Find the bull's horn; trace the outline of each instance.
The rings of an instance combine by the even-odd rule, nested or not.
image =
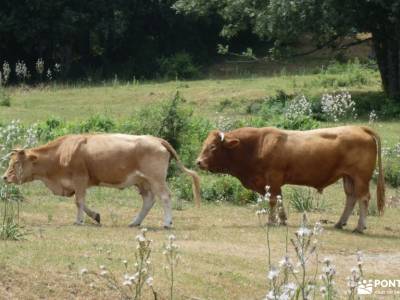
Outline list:
[[[221,142],[225,141],[224,140],[224,133],[220,131],[219,133],[220,139],[221,137]]]

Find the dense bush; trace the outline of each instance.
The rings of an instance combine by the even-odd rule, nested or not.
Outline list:
[[[0,86],[0,106],[4,106],[8,107],[11,106],[11,98],[9,94],[5,91],[5,89]]]
[[[200,73],[200,69],[194,64],[193,59],[191,55],[185,52],[179,52],[170,57],[162,58],[158,60],[161,76],[165,77],[169,79],[190,79],[198,77]]]
[[[213,176],[202,176],[201,187],[201,194],[202,200],[209,201],[225,201],[237,204],[243,204],[257,201],[257,194],[243,187],[239,180],[231,176],[225,175],[215,175]],[[179,199],[192,199],[192,191],[190,178],[184,175],[171,179],[171,185],[174,192],[174,196]]]

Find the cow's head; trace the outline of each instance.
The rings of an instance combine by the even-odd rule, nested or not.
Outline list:
[[[3,176],[3,180],[9,183],[13,183],[20,184],[34,180],[33,179],[33,169],[34,163],[37,159],[37,156],[35,154],[29,153],[29,150],[20,149],[16,149],[11,151],[9,165],[7,170]]]
[[[238,147],[240,143],[240,140],[234,137],[229,133],[224,133],[220,131],[215,130],[210,133],[205,141],[204,141],[202,150],[199,156],[196,161],[197,164],[201,169],[206,170],[213,172],[223,172],[229,170],[229,159],[234,148]]]

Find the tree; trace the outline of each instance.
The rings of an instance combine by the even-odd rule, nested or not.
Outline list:
[[[293,47],[297,39],[305,34],[310,36],[315,49],[321,49],[325,47],[336,47],[348,36],[356,39],[351,44],[362,42],[357,40],[357,33],[370,33],[372,42],[380,72],[384,91],[391,97],[396,98],[400,101],[400,0],[264,0],[178,0],[174,6],[180,13],[203,15],[217,14],[223,19],[224,23],[221,34],[229,38],[234,36],[244,29],[249,28],[260,37],[273,41],[274,45],[270,50],[270,55],[284,55],[290,53],[294,56]]]

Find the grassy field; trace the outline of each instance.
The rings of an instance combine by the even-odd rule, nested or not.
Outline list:
[[[140,229],[128,229],[127,225],[141,204],[138,194],[132,190],[115,190],[104,188],[91,189],[88,196],[88,206],[98,209],[102,216],[102,227],[94,226],[88,219],[85,226],[73,226],[75,207],[73,200],[54,196],[40,183],[32,183],[21,187],[26,200],[22,205],[20,215],[21,221],[28,233],[24,241],[0,241],[0,299],[118,299],[116,292],[108,289],[98,280],[93,288],[78,273],[83,268],[98,271],[100,265],[105,265],[121,277],[124,273],[122,260],[134,261],[135,238]],[[184,202],[183,209],[174,209],[174,229],[167,231],[162,228],[162,211],[158,202],[142,225],[148,228],[148,235],[153,241],[154,288],[159,291],[162,299],[167,299],[168,282],[164,275],[162,248],[167,236],[172,233],[176,235],[181,257],[176,276],[176,299],[262,299],[267,291],[267,253],[266,230],[259,226],[254,205],[237,206],[222,202],[203,203],[200,209],[194,208],[192,203]],[[58,86],[42,88],[14,88],[10,90],[12,101],[11,108],[0,107],[0,122],[4,123],[16,118],[27,124],[55,116],[68,120],[82,120],[97,112],[118,119],[129,117],[142,107],[154,105],[170,97],[179,89],[196,114],[213,120],[220,115],[239,118],[248,116],[243,112],[247,101],[271,95],[280,89],[288,93],[305,93],[310,96],[318,96],[337,87],[325,84],[340,78],[353,78],[347,74],[316,74],[305,72],[298,75],[280,75],[268,77],[252,77],[240,79],[208,80],[183,82],[110,84],[92,87],[76,87]],[[340,182],[326,189],[319,199],[325,209],[307,214],[311,224],[319,220],[324,220],[324,233],[320,239],[319,262],[325,257],[332,257],[338,273],[335,280],[339,294],[344,295],[351,266],[356,266],[356,250],[364,251],[364,274],[366,279],[399,279],[400,261],[400,223],[398,219],[400,209],[395,203],[400,198],[400,190],[387,187],[387,198],[392,200],[392,207],[387,207],[384,217],[369,216],[367,222],[368,228],[363,236],[350,233],[355,228],[358,216],[352,216],[346,229],[342,231],[333,229],[333,225],[338,219],[344,206],[344,193]],[[385,146],[390,146],[400,141],[400,123],[396,121],[376,122],[374,128],[382,135]],[[285,254],[286,227],[271,228],[270,234],[272,261],[277,262]],[[356,83],[348,87],[352,94],[380,93],[379,76],[377,72],[370,72],[364,84]],[[290,238],[300,225],[301,215],[290,208],[288,229]],[[216,113],[220,102],[228,98],[233,103],[224,110]],[[311,262],[309,275],[315,273],[315,263]],[[375,185],[371,183],[371,191],[375,202]],[[330,126],[335,124],[325,123],[321,126]],[[290,194],[286,188],[284,198]],[[290,249],[289,253],[292,257],[295,253]]]

